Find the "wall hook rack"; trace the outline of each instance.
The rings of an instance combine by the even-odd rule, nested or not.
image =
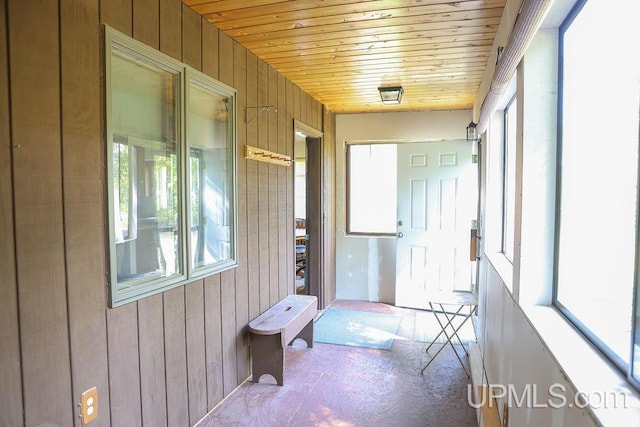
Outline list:
[[[291,156],[270,151],[256,147],[245,145],[245,158],[259,161],[271,163],[284,166],[289,166],[292,164],[292,160]]]
[[[259,116],[262,112],[266,111],[277,112],[278,110],[279,109],[275,106],[271,105],[265,105],[261,106],[249,106],[245,107],[245,120],[246,124],[250,123]],[[257,111],[250,119],[248,115],[250,109],[253,110],[257,110]]]

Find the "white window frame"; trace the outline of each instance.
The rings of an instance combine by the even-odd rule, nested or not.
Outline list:
[[[108,244],[109,266],[108,271],[109,305],[115,307],[185,284],[192,279],[220,272],[237,266],[237,198],[236,171],[237,167],[236,130],[236,90],[184,64],[105,25],[104,30],[105,135],[106,147],[106,199],[108,215]],[[167,276],[139,278],[119,283],[116,256],[116,226],[114,204],[113,150],[114,132],[112,120],[112,100],[111,59],[114,48],[124,49],[176,75],[178,81],[176,93],[177,115],[176,139],[178,160],[178,204],[177,261],[178,267],[175,273]],[[192,224],[191,211],[189,168],[190,162],[190,146],[188,142],[189,88],[192,81],[212,92],[226,97],[228,110],[226,137],[229,153],[230,169],[227,182],[220,183],[228,189],[228,200],[225,204],[225,224],[229,227],[229,258],[195,268],[192,261],[190,229]]]
[[[515,92],[509,101],[503,111],[503,160],[502,169],[503,177],[502,200],[502,234],[501,251],[507,260],[513,264],[514,259],[515,231],[516,162],[517,140],[517,131],[518,127],[517,118],[517,96]],[[515,131],[513,135],[510,135],[509,128],[511,125],[515,126]],[[515,123],[510,123],[510,119],[515,121]],[[511,221],[507,220],[511,217]]]
[[[514,262],[505,255],[504,250],[505,212],[505,160],[506,156],[505,147],[505,116],[504,112],[507,106],[512,99],[517,103],[517,76],[514,74],[492,116],[490,125],[483,139],[483,146],[487,157],[486,164],[486,209],[482,231],[485,241],[484,251],[494,267],[499,273],[509,291],[513,293],[513,266]],[[512,141],[515,150],[516,141]]]

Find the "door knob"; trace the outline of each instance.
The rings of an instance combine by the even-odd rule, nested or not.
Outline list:
[[[403,233],[402,232],[398,232],[397,235],[398,238],[402,238],[403,237]]]

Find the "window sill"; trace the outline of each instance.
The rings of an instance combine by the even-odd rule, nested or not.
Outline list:
[[[623,375],[616,369],[597,351],[551,306],[531,306],[521,306],[534,328],[557,362],[565,376],[578,392],[586,396],[594,396],[593,401],[594,405],[587,408],[598,423],[603,426],[623,426],[640,425],[640,394],[630,386]],[[621,395],[625,395],[626,403],[622,400]],[[617,406],[612,398],[618,398]],[[601,398],[610,400],[597,401]]]
[[[498,274],[509,292],[509,293],[513,294],[513,266],[512,262],[507,259],[503,253],[499,252],[486,252],[486,257]]]

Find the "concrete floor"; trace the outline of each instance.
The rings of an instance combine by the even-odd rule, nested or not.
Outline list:
[[[317,343],[310,350],[299,340],[286,350],[286,364],[283,387],[277,386],[271,376],[264,374],[259,383],[247,382],[242,385],[199,423],[197,427],[230,426],[311,426],[378,427],[382,426],[415,427],[422,426],[455,427],[477,426],[476,411],[467,402],[467,385],[471,383],[455,356],[451,348],[445,348],[421,376],[420,371],[429,358],[425,351],[427,343],[413,341],[415,311],[378,303],[354,301],[336,301],[331,306],[348,309],[402,314],[400,328],[391,350],[381,350]],[[463,361],[469,370],[469,361],[466,357]],[[437,351],[437,345],[430,352]]]

